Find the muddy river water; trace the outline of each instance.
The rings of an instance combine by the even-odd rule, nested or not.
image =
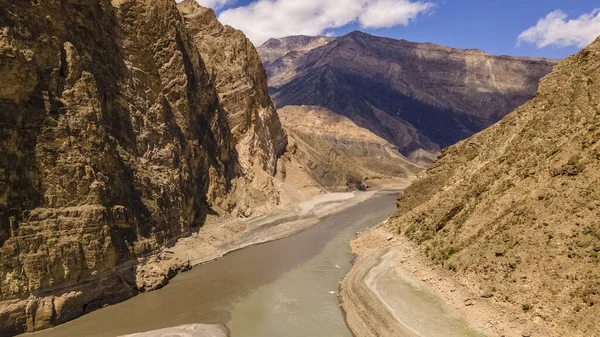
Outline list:
[[[38,337],[64,337],[68,336],[109,337],[193,323],[225,324],[230,330],[233,337],[321,336],[326,337],[351,336],[343,317],[337,297],[339,283],[351,267],[352,254],[348,243],[356,233],[381,222],[394,213],[396,193],[381,193],[367,201],[325,218],[317,225],[301,233],[279,240],[246,248],[229,254],[217,261],[196,267],[192,271],[179,275],[167,286],[160,290],[143,294],[120,304],[104,308],[52,329],[28,335]]]

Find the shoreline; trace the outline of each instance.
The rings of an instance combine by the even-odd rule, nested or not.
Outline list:
[[[410,337],[423,335],[401,322],[395,315],[389,303],[394,303],[394,299],[382,293],[378,282],[384,275],[382,271],[392,271],[400,279],[413,285],[436,297],[452,316],[465,321],[473,330],[488,336],[545,336],[545,331],[525,319],[524,315],[484,294],[473,292],[467,281],[454,277],[452,271],[446,270],[430,262],[421,252],[418,246],[401,236],[392,236],[387,221],[375,228],[362,234],[351,242],[352,249],[356,256],[352,268],[340,285],[340,305],[348,325],[354,336],[403,336]]]
[[[127,300],[141,293],[161,289],[180,273],[190,270],[194,266],[214,262],[227,254],[250,246],[281,239],[294,235],[312,227],[328,216],[342,211],[382,193],[396,193],[395,186],[390,189],[382,188],[366,192],[331,193],[319,195],[308,201],[284,206],[274,213],[249,219],[237,219],[215,216],[210,216],[203,228],[187,237],[178,239],[169,247],[152,256],[138,259],[137,264],[129,263],[84,284],[79,284],[60,293],[50,293],[42,296],[0,303],[0,314],[10,318],[13,312],[18,312],[23,307],[37,306],[36,318],[47,311],[50,316],[56,303],[65,303],[61,310],[67,310],[72,313],[66,320],[54,325],[44,325],[42,320],[35,320],[40,324],[29,328],[27,332],[21,332],[21,336],[29,336],[33,333],[60,325],[108,305],[116,304]],[[109,302],[99,303],[98,298],[111,298]],[[127,269],[124,276],[116,271],[124,268]],[[94,306],[85,305],[91,302]]]
[[[145,258],[138,266],[137,277],[142,280],[150,276],[151,284],[162,277],[151,270],[161,270],[165,276],[172,266],[177,267],[188,262],[189,267],[183,271],[189,271],[194,267],[216,261],[228,254],[251,246],[265,243],[289,237],[311,228],[327,216],[338,213],[381,194],[391,194],[398,193],[410,185],[411,181],[392,179],[385,183],[376,185],[370,191],[336,192],[317,195],[307,201],[287,205],[275,212],[246,219],[229,219],[221,217],[215,217],[208,220],[206,225],[197,232],[188,237],[179,239],[170,247],[150,257]],[[159,289],[168,284],[169,280],[177,275],[168,278],[157,287],[151,286],[142,291],[151,291]]]
[[[165,272],[172,266],[177,266],[181,262],[189,264],[189,270],[197,266],[214,262],[228,254],[248,247],[289,237],[311,228],[327,216],[337,213],[373,197],[380,193],[393,193],[395,192],[382,190],[376,190],[367,192],[330,193],[317,196],[308,201],[290,205],[284,209],[274,213],[243,220],[216,218],[197,232],[188,237],[179,239],[172,247],[168,248],[157,254],[146,259],[138,265],[138,278],[156,277],[151,271],[157,268]],[[165,283],[158,287],[145,288],[145,291],[156,290],[167,284]]]
[[[162,329],[143,332],[139,333],[124,335],[119,337],[164,337],[168,336],[187,337],[229,337],[229,332],[225,326],[219,325],[193,324],[185,325]]]

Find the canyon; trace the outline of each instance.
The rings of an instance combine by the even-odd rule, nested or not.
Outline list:
[[[202,226],[208,214],[219,212],[241,216],[251,214],[255,205],[280,203],[273,183],[278,157],[285,150],[287,139],[266,89],[266,76],[252,44],[239,32],[218,33],[231,48],[225,51],[234,62],[251,61],[236,77],[226,77],[225,66],[204,55],[221,49],[216,41],[208,45],[193,35],[203,29],[207,31],[224,29],[210,13],[190,1],[180,4],[181,14],[174,1],[47,1],[31,4],[21,1],[0,2],[2,61],[0,72],[4,81],[0,95],[2,130],[2,200],[0,204],[0,318],[0,334],[4,335],[46,328],[162,285],[145,281],[139,266],[142,258],[157,253],[177,239]],[[188,261],[176,261],[157,278],[169,277],[190,268]],[[238,98],[229,100],[225,97],[236,87],[241,88]]]
[[[597,334],[600,241],[598,184],[600,152],[600,39],[566,60],[489,55],[483,51],[396,40],[355,31],[339,37],[294,36],[272,39],[256,48],[243,32],[220,23],[215,12],[193,0],[0,0],[0,223],[0,335],[63,336],[85,333],[91,336],[235,335],[360,336],[588,336]]]
[[[30,4],[23,1],[0,1],[2,79],[0,94],[1,147],[0,258],[0,336],[49,328],[95,310],[165,286],[172,277],[191,268],[195,261],[208,261],[245,245],[292,234],[305,227],[280,229],[271,235],[256,224],[261,215],[286,213],[290,205],[301,203],[327,191],[346,191],[365,187],[368,180],[398,179],[402,186],[420,169],[400,155],[393,146],[347,121],[339,127],[336,117],[328,120],[333,129],[349,128],[343,137],[325,136],[328,127],[323,127],[318,137],[292,128],[290,142],[268,93],[267,77],[256,49],[243,33],[218,22],[213,10],[201,7],[194,1],[105,0],[67,1],[55,0]],[[198,235],[197,245],[174,257],[164,251],[189,235]],[[387,165],[399,166],[391,173],[367,167],[367,160],[381,157]]]

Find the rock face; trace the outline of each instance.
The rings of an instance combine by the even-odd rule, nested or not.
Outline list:
[[[183,16],[210,73],[214,76],[220,101],[225,111],[234,139],[234,143],[240,157],[242,166],[246,172],[257,166],[272,174],[276,171],[276,158],[286,150],[286,136],[282,129],[278,116],[268,92],[266,73],[256,49],[247,37],[240,31],[219,23],[212,9],[200,7],[195,0],[187,0],[177,5]]]
[[[282,122],[290,137],[290,144],[288,153],[280,160],[283,172],[291,171],[294,165],[298,166],[323,188],[330,190],[341,190],[351,188],[363,188],[366,181],[379,179],[392,178],[412,179],[422,168],[412,163],[399,153],[396,147],[369,131],[359,127],[347,118],[324,108],[307,106],[289,106],[278,110]]]
[[[237,153],[242,175],[236,182],[234,192],[228,195],[228,202],[236,205],[239,213],[244,216],[250,216],[254,211],[254,205],[264,203],[276,204],[280,201],[278,188],[273,180],[277,167],[277,158],[286,150],[287,136],[282,127],[276,110],[268,93],[267,76],[255,47],[242,32],[229,26],[223,26],[217,19],[213,10],[199,6],[195,0],[185,0],[177,5],[180,11],[209,72],[215,81],[217,92],[233,137],[232,141]]]
[[[489,126],[534,96],[539,79],[550,72],[555,62],[551,60],[493,56],[477,50],[460,50],[424,43],[416,43],[373,36],[359,32],[353,32],[300,55],[294,50],[274,61],[273,46],[278,44],[275,39],[258,48],[264,58],[273,98],[278,108],[290,105],[310,105],[321,106],[348,117],[358,125],[366,128],[397,146],[403,154],[416,161],[430,162],[439,152],[441,148],[451,145]],[[310,49],[312,41],[306,38],[306,49]]]
[[[220,27],[198,13],[199,23],[194,21],[194,14],[183,9],[185,20],[171,0],[78,0],[16,1],[0,0],[0,134],[0,332],[2,336],[46,328],[66,321],[107,304],[117,302],[144,290],[136,285],[136,265],[139,258],[155,252],[169,242],[202,225],[210,205],[225,211],[247,212],[251,205],[232,196],[251,189],[258,176],[274,175],[277,157],[285,146],[286,138],[266,92],[264,72],[252,47],[237,33],[214,31],[205,42],[200,38],[201,26]],[[212,61],[209,44],[233,57]],[[222,69],[229,66],[236,71],[232,78]]]
[[[399,199],[397,216],[393,221],[402,234],[419,243],[430,258],[454,271],[471,289],[504,305],[523,310],[524,317],[531,326],[541,325],[554,330],[556,336],[591,336],[600,334],[599,314],[600,288],[600,182],[600,38],[583,51],[561,62],[552,73],[541,81],[537,97],[519,108],[492,127],[444,151],[440,159]]]
[[[335,39],[331,37],[317,36],[304,36],[292,36],[279,39],[270,39],[259,47],[258,51],[265,67],[269,78],[269,82],[274,85],[288,81],[296,75],[296,63],[307,53],[314,49],[327,44]]]

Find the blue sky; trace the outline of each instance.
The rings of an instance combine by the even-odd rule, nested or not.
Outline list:
[[[534,56],[561,58],[577,52],[595,36],[600,34],[600,13],[594,11],[600,4],[597,0],[385,0],[199,0],[201,4],[216,7],[220,20],[242,30],[257,44],[263,43],[266,38],[300,34],[313,35],[324,33],[338,36],[354,30],[359,30],[376,35],[421,42],[430,42],[458,48],[476,48],[495,54]],[[520,35],[529,29],[528,33],[518,43]],[[547,20],[538,24],[541,19]]]

